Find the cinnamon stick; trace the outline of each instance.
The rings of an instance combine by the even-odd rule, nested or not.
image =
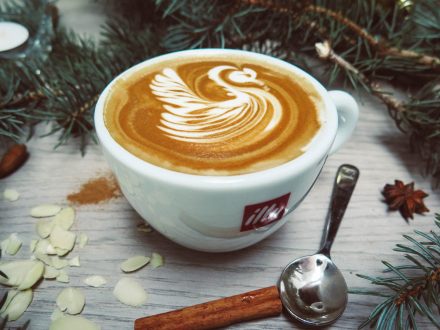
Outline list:
[[[232,324],[255,319],[279,315],[282,310],[282,306],[277,287],[273,286],[266,288],[257,290],[204,303],[188,307],[178,310],[164,313],[142,318],[135,320],[134,330],[196,330],[213,329],[227,326]]]

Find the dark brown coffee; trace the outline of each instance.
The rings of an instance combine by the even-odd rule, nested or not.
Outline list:
[[[131,75],[125,76],[114,83],[106,99],[104,114],[105,124],[113,138],[124,148],[136,156],[152,164],[175,171],[201,175],[235,175],[264,170],[287,162],[302,154],[320,127],[319,113],[321,108],[318,95],[306,80],[290,72],[286,72],[272,64],[251,57],[232,55],[217,57],[184,57],[172,60],[165,60],[152,66],[147,66]]]

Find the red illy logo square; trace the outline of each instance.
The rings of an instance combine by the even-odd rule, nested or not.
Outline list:
[[[290,197],[290,193],[284,195],[274,199],[256,204],[249,205],[245,206],[243,218],[241,228],[241,232],[259,228],[280,220],[283,216]]]

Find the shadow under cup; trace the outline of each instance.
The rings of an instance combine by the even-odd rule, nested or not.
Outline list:
[[[341,92],[328,92],[312,77],[298,68],[288,63],[272,57],[245,51],[220,49],[200,49],[178,52],[157,57],[141,63],[127,70],[113,80],[101,94],[97,104],[94,117],[96,130],[104,155],[118,181],[124,195],[135,210],[153,227],[165,236],[177,243],[192,249],[210,252],[221,252],[237,250],[257,243],[277,230],[287,221],[286,215],[295,209],[304,198],[315,182],[329,154],[333,152],[351,135],[357,120],[357,105],[348,94]],[[133,155],[115,141],[105,126],[104,119],[105,101],[111,88],[118,79],[126,77],[148,66],[154,66],[164,60],[201,56],[223,56],[238,55],[247,57],[252,61],[262,61],[283,68],[284,72],[305,79],[315,90],[322,102],[321,127],[302,155],[281,165],[257,172],[239,175],[217,176],[187,174],[170,170],[153,165]],[[338,128],[338,116],[342,125]]]

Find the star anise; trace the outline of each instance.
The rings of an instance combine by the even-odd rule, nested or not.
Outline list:
[[[424,191],[420,190],[414,190],[414,182],[405,185],[402,181],[396,179],[394,185],[390,184],[385,185],[382,193],[385,198],[385,202],[389,205],[389,210],[399,210],[404,219],[407,220],[409,218],[413,219],[413,213],[421,214],[425,212],[429,212],[429,209],[424,205],[423,199],[428,196]]]

